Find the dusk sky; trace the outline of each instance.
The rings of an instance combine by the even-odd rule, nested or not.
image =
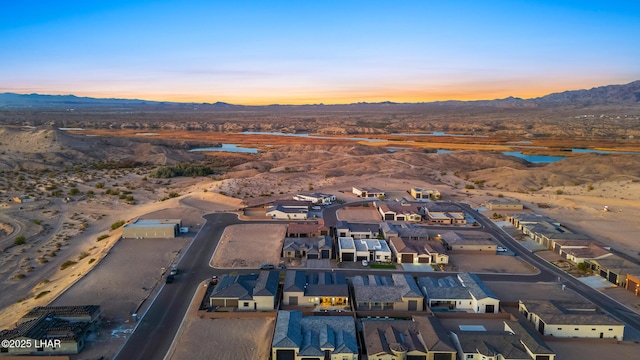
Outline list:
[[[521,1],[517,0],[421,1],[152,1],[148,0],[68,1],[0,0],[0,92],[59,94],[98,97],[136,98],[152,100],[208,102],[222,101],[238,104],[272,104],[377,102],[382,101],[415,102],[456,99],[491,99],[511,96],[530,98],[560,91],[631,82],[640,79],[640,0]]]

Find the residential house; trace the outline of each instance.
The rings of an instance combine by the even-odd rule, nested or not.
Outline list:
[[[447,308],[453,311],[461,311],[477,313],[499,313],[500,300],[475,274],[465,273],[461,273],[456,276],[449,276],[444,278],[426,277],[422,277],[418,279],[418,284],[426,298],[427,305],[431,308]]]
[[[405,239],[398,237],[392,237],[389,242],[394,258],[398,264],[448,264],[449,258],[442,243],[437,241],[423,240],[415,240]]]
[[[357,196],[363,198],[382,198],[385,196],[385,192],[381,190],[374,188],[356,187],[352,187],[352,192]]]
[[[424,216],[427,221],[434,223],[446,225],[451,225],[466,224],[465,212],[457,204],[446,202],[428,202],[423,205]]]
[[[375,202],[375,206],[380,214],[383,221],[397,221],[418,222],[422,220],[421,207],[414,203],[391,201]]]
[[[330,229],[325,224],[323,219],[320,219],[316,222],[295,222],[287,224],[287,228],[286,237],[313,237],[326,236],[330,234]]]
[[[332,256],[332,239],[328,236],[320,236],[318,237],[288,237],[284,239],[282,254],[282,257],[288,258],[325,259],[330,259]]]
[[[593,271],[613,284],[623,287],[632,292],[638,295],[638,285],[637,276],[640,275],[640,266],[617,255],[611,254],[611,255],[603,258],[595,259],[588,259],[584,261]]]
[[[575,338],[573,337],[586,338],[614,338],[619,340],[623,340],[624,328],[624,324],[599,311],[597,307],[590,303],[582,301],[540,300],[520,300],[519,305],[519,312],[529,321],[533,323],[535,327],[542,335],[549,336]]]
[[[266,216],[275,219],[300,220],[305,220],[308,218],[308,214],[310,205],[305,202],[296,202],[300,205],[280,204],[273,204],[268,207],[266,212]]]
[[[362,319],[362,328],[366,358],[370,360],[425,360],[429,359],[456,360],[456,349],[447,332],[436,317],[414,316],[410,320]]]
[[[428,200],[426,199],[433,200],[438,200],[442,197],[439,191],[434,189],[424,189],[417,187],[413,187],[410,191],[412,197],[417,200],[419,201]]]
[[[315,204],[323,205],[327,205],[331,204],[336,201],[335,195],[319,193],[302,193],[294,196],[293,199],[299,201],[309,201]]]
[[[357,360],[359,355],[357,336],[354,318],[350,316],[303,316],[301,311],[278,311],[272,344],[271,359],[276,360],[323,360],[327,359],[338,360]]]
[[[603,259],[613,255],[609,250],[603,247],[603,245],[595,241],[571,240],[555,240],[555,250],[564,258],[577,264],[583,263],[587,260],[594,259]]]
[[[364,239],[377,238],[379,234],[380,228],[380,223],[351,223],[343,221],[338,221],[335,226],[336,230],[337,237],[351,237],[355,239]]]
[[[339,249],[338,256],[340,262],[354,262],[363,260],[381,262],[388,262],[392,261],[392,253],[386,241],[375,239],[354,239],[351,237],[338,237],[338,245]]]
[[[236,308],[239,310],[274,310],[279,280],[279,271],[262,271],[258,274],[226,275],[222,277],[214,288],[210,296],[210,307],[225,307]]]
[[[384,222],[380,224],[380,232],[384,238],[388,240],[393,237],[398,237],[410,240],[417,240],[426,241],[430,239],[430,232],[427,227],[409,223],[398,223]]]
[[[346,279],[342,273],[336,272],[322,272],[318,273],[299,270],[288,270],[285,275],[282,304],[285,305],[309,307],[314,307],[316,311],[335,310],[350,310],[349,290]]]
[[[360,276],[355,276],[351,278],[351,282],[355,299],[356,307],[357,311],[386,310],[422,311],[424,298],[413,278],[410,274],[403,274],[395,273],[390,276],[380,276],[376,275]]]
[[[459,330],[451,332],[451,337],[457,349],[459,359],[480,360],[521,360],[525,359],[536,360],[555,360],[555,354],[537,334],[516,321],[504,321],[504,331],[471,331]]]
[[[626,276],[627,279],[625,288],[636,296],[640,296],[640,270],[634,270],[633,273],[628,273]]]
[[[79,354],[85,346],[87,338],[90,332],[95,332],[100,323],[101,313],[99,306],[65,306],[63,307],[41,307],[35,308],[19,321],[17,327],[13,329],[0,331],[0,339],[3,344],[0,348],[0,355],[43,355],[50,356]],[[25,346],[4,346],[5,340],[12,341],[18,341]]]
[[[490,253],[495,253],[497,250],[497,244],[489,233],[487,233],[480,231],[471,231],[445,231],[437,234],[435,238],[437,241],[441,241],[447,250],[456,251],[480,251]]]

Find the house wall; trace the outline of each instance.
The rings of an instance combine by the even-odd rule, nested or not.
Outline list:
[[[255,308],[257,310],[274,310],[274,296],[254,296]]]
[[[175,238],[178,227],[178,224],[173,227],[156,227],[152,226],[146,227],[123,227],[122,238],[130,238],[134,239],[143,238]]]
[[[298,292],[288,291],[283,293],[283,297],[282,304],[285,305],[290,305],[290,297],[297,297],[298,299],[298,305],[303,306],[304,306],[308,305],[305,300],[303,304],[304,292]]]
[[[472,309],[477,313],[485,313],[486,305],[493,305],[494,307],[494,312],[492,313],[498,313],[499,311],[499,306],[500,302],[498,299],[488,298],[484,298],[486,299],[474,300],[475,309]]]
[[[640,278],[630,274],[627,274],[627,278],[626,287],[627,290],[633,293],[637,296],[640,296]]]
[[[472,251],[479,251],[494,252],[494,254],[497,250],[497,244],[491,244],[493,245],[485,244],[481,245],[471,244],[455,244],[453,245],[449,245],[451,246],[451,250]]]
[[[486,204],[488,210],[522,210],[523,208],[523,204],[519,203],[492,203],[490,202]]]
[[[528,312],[528,320],[533,323],[536,330],[538,330],[541,322],[544,322],[544,331],[543,335],[548,336],[571,338],[575,337],[582,338],[600,338],[600,334],[602,333],[602,338],[615,338],[619,340],[623,340],[624,330],[624,325],[597,325],[575,324],[548,324],[537,314]],[[527,311],[525,305],[521,304],[519,306],[519,312],[523,313]]]

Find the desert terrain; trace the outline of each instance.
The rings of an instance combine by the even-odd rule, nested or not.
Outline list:
[[[9,328],[33,306],[98,301],[105,304],[105,317],[130,329],[126,316],[152,296],[163,270],[176,259],[202,224],[201,215],[215,211],[232,211],[278,199],[289,199],[298,192],[319,191],[336,194],[341,201],[357,200],[349,192],[352,186],[369,186],[405,194],[411,187],[437,188],[443,195],[443,200],[460,201],[479,208],[488,200],[500,198],[518,199],[534,211],[552,217],[576,232],[587,234],[640,261],[640,245],[635,236],[640,230],[640,154],[571,153],[568,149],[640,151],[637,108],[602,108],[594,109],[533,110],[517,109],[422,113],[418,111],[321,111],[267,112],[194,114],[189,119],[161,112],[149,118],[103,112],[67,113],[30,111],[2,112],[0,131],[0,309],[0,328]],[[157,250],[124,265],[108,259],[132,244],[119,240],[122,222],[155,217],[182,218],[190,233],[169,243],[158,243]],[[254,267],[263,261],[264,253],[254,259],[243,254],[227,254],[223,248],[211,258],[215,267]],[[567,156],[564,160],[547,164],[532,163],[507,155],[503,151],[520,151],[532,154]],[[258,149],[257,153],[189,152],[190,149],[227,144]],[[229,229],[228,241],[250,241],[251,236],[235,236],[246,229]],[[317,134],[317,137],[242,133],[249,131]],[[414,136],[401,134],[446,131],[448,136]],[[274,224],[274,241],[281,238],[282,226]],[[35,201],[18,203],[13,198],[27,195]],[[364,222],[373,215],[365,212],[354,216]],[[101,300],[87,295],[87,291],[105,295]],[[58,127],[78,127],[84,130],[62,130]],[[277,264],[279,253],[267,257]],[[123,274],[135,274],[123,282]],[[523,265],[522,274],[531,271]]]

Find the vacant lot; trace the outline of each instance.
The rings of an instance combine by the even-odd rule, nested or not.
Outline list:
[[[279,264],[284,239],[286,232],[286,225],[272,224],[244,224],[240,225],[233,225],[226,228],[221,238],[211,262],[212,266],[218,268],[257,268],[262,264],[266,263],[275,264]]]
[[[535,274],[536,272],[531,265],[527,264],[518,257],[507,255],[481,254],[481,253],[476,254],[468,253],[461,254],[451,253],[449,263],[454,266],[456,271],[464,272],[485,273],[501,273],[524,274]]]
[[[367,207],[357,206],[352,207],[347,207],[337,210],[337,218],[342,221],[353,222],[379,222],[381,218],[380,214],[376,210],[373,206]]]

